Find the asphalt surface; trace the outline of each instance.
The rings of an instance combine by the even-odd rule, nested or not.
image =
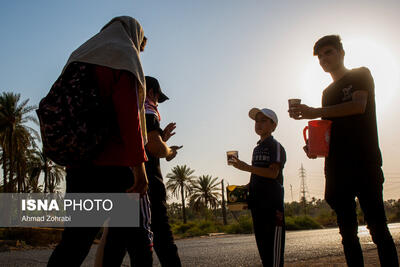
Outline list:
[[[222,235],[224,236],[203,237],[179,240],[176,242],[178,246],[183,266],[253,266],[261,266],[258,253],[255,242],[254,235]],[[320,257],[342,255],[342,250],[338,228],[330,229],[288,232],[286,237],[285,262],[295,262],[299,260],[315,259]],[[0,253],[0,266],[3,267],[45,266],[52,250],[48,249],[35,249],[33,250],[26,250],[6,252]],[[359,227],[359,236],[364,250],[375,248],[365,226]],[[389,225],[393,237],[396,243],[400,243],[400,224]],[[94,245],[82,266],[93,266],[95,251],[97,246]],[[123,266],[129,266],[129,260],[126,256]],[[160,266],[156,257],[154,257],[154,266]]]

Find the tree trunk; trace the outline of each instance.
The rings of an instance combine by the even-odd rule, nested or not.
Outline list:
[[[227,225],[227,217],[225,204],[224,189],[224,182],[222,179],[221,183],[222,187],[222,207],[223,223],[225,225]]]
[[[23,176],[22,185],[23,187],[23,191],[24,193],[28,193],[27,182],[28,184],[27,178],[28,180],[29,175],[28,173],[24,171]],[[24,170],[28,169],[27,168],[25,165]]]
[[[21,193],[22,186],[21,183],[21,178],[20,165],[18,161],[16,164],[16,171],[17,187],[17,192],[20,193]]]
[[[49,187],[48,185],[49,191],[49,193],[54,193],[55,185],[55,177],[54,179],[53,175],[49,175],[48,177],[49,183],[48,181]]]
[[[47,193],[48,187],[48,167],[47,160],[45,157],[44,161],[45,159],[44,166],[44,193]]]
[[[9,152],[9,172],[9,182],[8,187],[9,187],[7,192],[12,192],[13,190],[13,188],[11,188],[13,176],[14,163],[13,156],[13,146],[12,141],[13,131],[11,131],[9,135]]]
[[[181,183],[181,188],[182,204],[182,209],[183,223],[186,224],[187,220],[186,221],[185,205],[184,187],[183,183],[182,185]]]
[[[6,191],[7,187],[7,158],[5,150],[3,149],[2,161],[3,167],[3,180],[4,178],[3,187],[3,192],[8,192]]]

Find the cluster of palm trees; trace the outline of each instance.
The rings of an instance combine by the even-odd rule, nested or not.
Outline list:
[[[0,192],[15,193],[37,193],[41,192],[50,193],[54,193],[61,189],[59,187],[65,176],[65,172],[63,167],[56,164],[46,157],[46,156],[38,146],[41,142],[38,132],[30,126],[38,125],[38,121],[36,117],[33,113],[36,107],[28,105],[29,99],[21,100],[21,95],[11,92],[3,92],[0,96],[0,164],[2,167],[2,176],[0,172]],[[194,171],[185,165],[181,166],[177,165],[168,176],[167,189],[177,198],[181,197],[182,203],[182,215],[184,223],[186,223],[185,205],[185,200],[189,199],[189,205],[195,209],[209,208],[216,209],[220,204],[221,190],[218,177],[213,178],[211,175],[204,175],[197,177],[193,175]]]
[[[65,176],[64,168],[50,161],[39,148],[40,141],[40,137],[37,131],[27,124],[38,125],[37,117],[32,114],[36,107],[28,105],[29,99],[21,100],[21,96],[12,92],[3,92],[0,96],[0,163],[2,167],[2,180],[0,174],[0,192],[5,192],[12,193],[16,192],[23,193],[33,193],[46,192],[53,193],[59,190],[59,186]],[[40,182],[40,177],[43,177],[43,183]]]
[[[202,175],[198,177],[193,175],[194,171],[185,165],[181,166],[177,165],[167,175],[168,180],[165,187],[171,192],[173,196],[177,198],[181,197],[182,205],[182,214],[183,222],[187,223],[185,208],[185,200],[189,199],[190,206],[198,210],[205,208],[216,209],[220,204],[221,191],[220,184],[217,177],[214,178],[209,175]]]

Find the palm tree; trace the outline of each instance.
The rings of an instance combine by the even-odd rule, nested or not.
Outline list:
[[[171,191],[174,196],[177,197],[181,196],[182,202],[182,212],[183,222],[185,223],[187,222],[186,218],[185,207],[185,198],[190,194],[191,190],[191,185],[195,176],[191,175],[195,172],[185,165],[181,166],[178,165],[172,169],[172,173],[167,173],[167,178],[169,178],[168,182],[166,183],[167,189]]]
[[[50,160],[49,168],[50,170],[48,176],[48,185],[49,193],[56,193],[60,188],[57,186],[64,180],[65,174],[64,167],[57,164],[51,161]]]
[[[29,149],[29,147],[36,147],[35,139],[24,127],[18,126],[14,133],[15,138],[13,146],[15,150],[13,157],[14,158],[15,172],[16,176],[15,181],[16,188],[10,186],[9,189],[13,192],[27,192],[28,188],[27,187],[28,169],[31,159],[33,155],[32,154],[33,149]]]
[[[4,166],[6,163],[3,156],[5,155],[4,151],[1,149],[0,152],[1,160],[1,164]],[[1,189],[0,192],[5,192],[4,189],[5,191],[4,186],[5,188],[4,184],[5,180],[4,178],[3,183],[0,188]],[[3,172],[3,177],[5,177],[5,173]],[[3,170],[4,171],[4,167]],[[1,180],[0,182],[1,184]],[[1,146],[0,147],[1,148]]]
[[[37,150],[34,152],[37,158],[38,162],[38,166],[40,170],[40,172],[43,172],[44,176],[44,193],[46,193],[48,192],[49,184],[50,163],[50,159],[48,159],[46,155],[43,151],[43,148],[42,151],[38,150]]]
[[[15,170],[16,176],[15,180],[16,188],[11,189],[14,192],[19,192],[17,193],[25,192],[26,186],[26,181],[27,159],[26,151],[24,150],[17,150],[15,156],[14,154],[15,166]]]
[[[63,181],[65,176],[65,172],[64,167],[61,166],[55,163],[48,158],[44,152],[39,150],[40,149],[36,149],[33,153],[34,153],[36,160],[36,167],[39,168],[40,172],[43,172],[44,176],[44,193],[54,193],[58,189],[58,185]]]
[[[43,190],[43,185],[39,185],[39,183],[40,169],[32,169],[28,176],[26,181],[27,185],[26,192],[29,193],[41,193]]]
[[[37,119],[29,114],[37,107],[33,106],[27,106],[29,99],[24,100],[20,104],[20,94],[16,94],[11,92],[3,92],[0,96],[0,144],[3,153],[2,160],[4,179],[3,185],[5,192],[10,192],[14,189],[8,186],[8,181],[15,184],[15,181],[13,181],[14,173],[19,166],[16,160],[17,151],[18,152],[26,150],[33,142],[33,136],[39,139],[39,136],[35,130],[24,124],[30,121],[38,123]],[[22,184],[20,180],[16,182],[21,188]]]
[[[207,208],[210,207],[215,209],[218,205],[218,200],[221,195],[219,192],[221,189],[217,187],[221,184],[217,181],[218,177],[213,178],[209,175],[202,175],[197,180],[193,182],[192,187],[192,191],[191,200],[195,208],[199,208],[203,206]]]
[[[39,184],[39,178],[42,171],[42,162],[40,156],[40,150],[39,152],[36,148],[28,151],[29,153],[26,173],[27,171],[27,180],[26,178],[27,186],[27,192],[30,193],[39,193],[43,191],[43,186]]]

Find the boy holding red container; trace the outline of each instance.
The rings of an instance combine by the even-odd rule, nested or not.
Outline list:
[[[290,105],[289,116],[295,119],[313,119],[317,118],[328,119],[332,121],[329,154],[325,160],[325,174],[326,178],[325,199],[336,213],[346,259],[348,266],[364,266],[362,251],[357,233],[358,227],[355,197],[358,198],[373,241],[377,246],[381,266],[399,266],[397,252],[391,235],[388,229],[383,200],[383,184],[382,159],[378,139],[376,120],[374,83],[370,71],[365,67],[349,70],[344,65],[344,57],[345,53],[339,35],[330,35],[321,38],[314,45],[314,55],[318,56],[319,62],[324,71],[330,74],[333,81],[323,92],[321,108],[314,108],[301,104]],[[313,158],[308,152],[308,157]]]

